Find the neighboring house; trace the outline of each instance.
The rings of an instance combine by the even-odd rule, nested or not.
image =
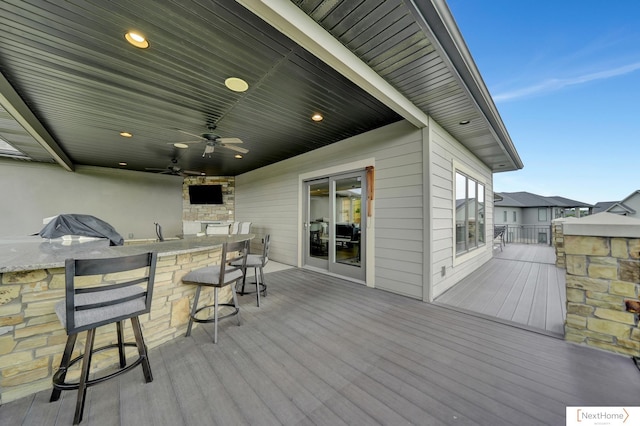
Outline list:
[[[599,202],[594,207],[594,213],[607,212],[631,217],[640,218],[640,190],[636,190],[621,201]]]
[[[336,8],[322,7],[322,13],[305,13],[292,2],[273,2],[288,13],[276,14],[255,1],[251,12],[231,1],[217,0],[178,8],[174,2],[154,2],[152,15],[142,2],[126,2],[126,25],[111,24],[111,5],[83,8],[66,1],[54,8],[35,2],[28,8],[10,8],[19,17],[0,13],[0,21],[8,30],[0,33],[0,68],[15,85],[0,84],[0,91],[18,106],[5,110],[21,112],[32,121],[45,116],[45,123],[34,122],[32,130],[50,129],[51,134],[37,139],[40,145],[59,137],[54,145],[40,157],[27,162],[0,158],[0,196],[3,200],[0,236],[37,232],[40,219],[62,212],[97,214],[130,239],[153,235],[153,221],[162,222],[166,235],[180,232],[187,218],[182,205],[189,203],[182,186],[189,179],[215,179],[218,175],[208,171],[207,177],[180,178],[143,172],[156,152],[172,152],[166,128],[190,129],[210,115],[233,136],[242,137],[251,151],[242,162],[219,155],[204,160],[199,148],[189,160],[213,172],[231,164],[257,164],[252,168],[222,176],[229,185],[225,220],[250,221],[257,236],[271,234],[271,260],[345,277],[365,285],[429,302],[491,259],[493,227],[493,173],[521,169],[523,164],[446,3],[437,0],[414,2],[395,0],[337,3]],[[201,14],[207,25],[186,31],[169,31],[165,37],[174,51],[158,42],[142,54],[119,46],[120,36],[93,34],[108,27],[125,28],[140,20],[152,34],[179,22],[200,21]],[[256,84],[244,95],[230,94],[219,81],[209,78],[221,68],[200,63],[218,58],[232,76],[237,61],[246,58]],[[378,125],[376,110],[383,108],[373,101],[361,102],[340,115],[351,94],[342,92],[353,82],[397,115]],[[318,219],[327,224],[328,254],[322,258],[311,253],[310,224]],[[358,221],[358,235],[339,246],[330,226],[340,221],[352,223]],[[124,118],[142,129],[129,143],[102,128],[118,126]],[[349,182],[360,191],[362,199],[337,206],[341,184]],[[314,185],[322,185],[326,212],[311,211]],[[240,32],[225,55],[211,55],[230,32]],[[195,45],[199,56],[174,64],[172,57]],[[339,264],[333,250],[354,248],[350,264]],[[323,123],[314,123],[308,118],[312,106],[329,112]],[[116,164],[124,154],[140,158],[125,171]],[[242,23],[214,32],[223,15]],[[275,156],[301,146],[309,150],[284,159]],[[320,70],[305,80],[297,77],[315,63]],[[271,36],[237,43],[259,31],[267,31]],[[329,144],[323,130],[340,125]],[[279,96],[292,95],[289,104],[278,104]],[[45,43],[23,28],[26,21]],[[65,19],[52,19],[50,9],[61,12]],[[370,9],[366,22],[354,18]],[[94,120],[77,116],[89,109]],[[182,165],[192,151],[182,151]],[[155,10],[170,6],[171,15]],[[325,69],[341,73],[335,80]],[[90,37],[79,37],[85,25]],[[96,52],[96,39],[106,46]],[[372,123],[359,132],[349,130]],[[108,167],[99,163],[108,156]],[[328,93],[328,99],[312,99]],[[287,31],[286,37],[272,29]],[[131,114],[138,106],[142,114]],[[21,95],[30,102],[19,103]]]
[[[594,206],[591,214],[595,214],[607,211],[613,205],[619,203],[616,201],[608,201],[604,202],[597,202]]]
[[[594,206],[590,204],[557,196],[543,196],[527,192],[497,192],[494,204],[494,225],[507,225],[506,239],[511,242],[544,243],[551,243],[550,225],[553,219],[571,216],[579,217],[584,213],[589,213]]]

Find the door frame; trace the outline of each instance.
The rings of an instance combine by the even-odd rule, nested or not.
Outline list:
[[[304,213],[305,215],[304,203],[306,202],[305,185],[305,181],[322,178],[327,176],[347,173],[364,169],[367,167],[375,167],[375,158],[372,157],[321,169],[298,175],[298,234],[297,267],[304,267],[304,255],[306,230],[304,226],[305,220]],[[362,227],[366,227],[367,236],[365,242],[364,252],[365,278],[364,284],[373,288],[375,287],[375,220],[374,216],[375,208],[375,196],[369,206],[370,210],[369,214],[362,219]],[[323,269],[309,268],[330,275],[335,275],[344,279],[362,283],[362,281],[351,278],[341,275],[337,275],[324,270]],[[366,202],[366,197],[364,197],[363,202]]]

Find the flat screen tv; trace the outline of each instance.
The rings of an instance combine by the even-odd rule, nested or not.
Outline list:
[[[222,185],[189,185],[189,194],[190,204],[224,204],[223,200],[222,189]]]

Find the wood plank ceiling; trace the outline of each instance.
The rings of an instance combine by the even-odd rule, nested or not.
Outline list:
[[[179,167],[212,175],[237,175],[400,120],[400,113],[370,94],[235,1],[231,0],[112,0],[73,0],[51,3],[40,0],[3,0],[0,4],[0,70],[10,88],[0,85],[0,92],[7,100],[13,89],[48,135],[73,164],[140,170],[166,167],[175,157]],[[454,68],[455,59],[450,59],[425,19],[437,9],[429,0],[413,3],[396,0],[332,1],[291,1],[426,114],[430,115],[496,171],[521,168],[520,160],[490,99],[487,111],[482,98]],[[35,161],[54,161],[30,132],[11,120],[10,111],[0,110],[0,137]],[[200,143],[182,151],[171,143],[196,139],[179,131],[200,134],[207,131],[207,123],[216,123],[218,136],[241,138],[249,152],[241,159],[234,159],[234,151],[218,148],[210,158],[203,156],[204,144]],[[137,50],[125,42],[124,33],[132,28],[147,36],[151,47]],[[243,93],[231,92],[222,83],[231,76],[246,79],[250,89]],[[314,123],[309,117],[319,111],[325,119]],[[119,137],[121,130],[134,134],[132,138]],[[471,120],[471,124],[460,126],[462,120]]]

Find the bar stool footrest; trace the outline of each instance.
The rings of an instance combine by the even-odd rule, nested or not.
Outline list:
[[[143,362],[145,357],[140,356],[130,364],[122,367],[110,374],[92,379],[86,382],[86,388],[102,382],[118,376],[127,372],[134,368]],[[65,371],[61,369],[54,374],[52,381],[54,389],[63,390],[70,390],[79,389],[79,382],[64,382],[61,377]],[[114,343],[91,351],[92,355],[98,352],[119,347],[118,343]],[[70,367],[84,358],[85,354],[83,354],[70,361],[67,367],[67,372]],[[122,346],[137,347],[136,343],[132,342],[125,342]]]
[[[260,290],[262,295],[266,297],[266,293],[267,285],[263,283],[260,283]],[[254,290],[250,290],[252,291],[236,291],[238,295],[243,295],[254,294],[257,292]],[[256,283],[255,282],[248,284],[255,286]]]
[[[203,319],[196,318],[196,315],[201,311],[205,309],[213,309],[215,305],[206,305],[196,310],[195,314],[190,316],[193,322],[202,323],[215,323],[215,318],[211,317]],[[223,306],[234,307],[235,309],[231,312],[222,316],[218,316],[218,320],[230,317],[239,314],[239,308],[235,308],[234,304],[230,303],[219,303],[218,306]]]

